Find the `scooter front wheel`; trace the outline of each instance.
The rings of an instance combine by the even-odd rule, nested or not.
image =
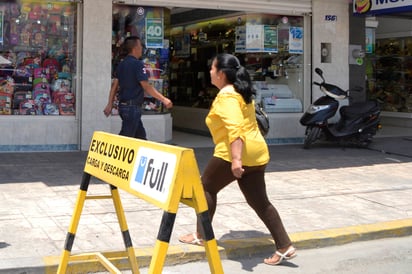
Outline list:
[[[316,141],[320,133],[321,129],[322,128],[316,127],[308,127],[306,130],[306,132],[304,142],[304,149],[309,149],[313,142],[314,143]]]

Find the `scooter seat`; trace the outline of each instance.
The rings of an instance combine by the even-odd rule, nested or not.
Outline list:
[[[348,106],[344,106],[340,108],[340,113],[342,117],[348,118],[348,119],[357,117],[361,114],[372,112],[379,110],[379,106],[377,101],[375,100],[368,100],[370,101],[362,102],[358,102]]]
[[[362,130],[368,127],[375,127],[379,120],[378,118],[380,109],[377,101],[371,99],[370,101],[355,103],[349,106],[345,106],[340,109],[341,118],[338,123],[334,124],[330,131],[334,136],[343,136],[348,135],[359,132],[360,128]]]

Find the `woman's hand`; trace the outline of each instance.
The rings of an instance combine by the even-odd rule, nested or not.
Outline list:
[[[238,138],[232,142],[231,145],[232,164],[231,166],[232,174],[237,178],[241,178],[244,172],[244,170],[242,166],[242,158],[241,160],[242,154],[242,150],[243,142],[241,138]]]
[[[232,163],[231,168],[233,176],[239,179],[240,178],[241,178],[244,172],[244,170],[242,166],[242,161],[239,159],[235,159],[231,161],[233,162]]]

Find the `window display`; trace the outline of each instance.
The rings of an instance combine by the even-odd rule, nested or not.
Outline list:
[[[76,4],[68,2],[25,0],[0,3],[0,114],[7,115],[75,115],[75,98],[76,88],[72,78],[76,72]]]
[[[216,94],[218,90],[210,84],[209,69],[211,59],[218,53],[227,52],[236,54],[253,78],[257,92],[257,97],[262,100],[262,104],[267,112],[301,112],[303,96],[303,16],[286,16],[267,14],[257,14],[233,12],[226,12],[222,18],[215,18],[213,10],[194,9],[190,11],[191,18],[196,18],[197,22],[186,23],[182,22],[182,15],[174,12],[168,8],[154,7],[146,7],[131,5],[113,4],[113,29],[112,34],[113,72],[124,55],[121,47],[125,38],[130,35],[138,35],[147,48],[144,59],[150,74],[149,80],[160,91],[171,99],[176,106],[186,106],[202,108],[208,108]],[[146,114],[164,112],[161,104],[151,98],[147,97],[143,107]],[[286,89],[282,96],[272,90]],[[198,19],[205,18],[208,13],[212,19]]]
[[[114,73],[116,67],[124,57],[125,53],[122,47],[124,39],[129,36],[138,36],[141,40],[146,49],[142,57],[149,75],[149,83],[153,85],[156,89],[164,95],[168,97],[169,77],[169,41],[166,34],[168,32],[170,21],[169,9],[158,7],[147,7],[118,4],[113,4],[112,53],[113,57],[112,64],[112,73]],[[149,96],[145,96],[144,104],[142,108],[144,114],[155,114],[167,112],[166,108],[163,108],[162,103]],[[112,114],[117,114],[115,107]]]
[[[174,17],[171,18],[171,52],[170,95],[175,105],[209,108],[217,92],[216,88],[210,84],[209,69],[211,60],[216,54],[224,52],[235,54],[248,70],[253,80],[257,94],[256,98],[263,106],[266,112],[301,112],[303,99],[303,17],[297,16],[286,16],[266,14],[241,13],[237,12],[232,15],[226,15],[222,18],[200,21],[195,23],[173,26]]]

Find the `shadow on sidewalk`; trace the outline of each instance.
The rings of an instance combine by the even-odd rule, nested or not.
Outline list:
[[[375,138],[369,149],[345,147],[329,144],[316,144],[310,149],[303,149],[303,145],[275,145],[269,146],[271,159],[267,167],[267,172],[304,170],[309,169],[330,169],[373,165],[400,162],[412,162],[412,137],[388,137],[386,138]],[[88,151],[76,151],[74,152],[47,152],[19,153],[0,153],[0,183],[41,182],[51,186],[56,185],[80,185]],[[202,172],[213,153],[213,147],[193,148],[200,172]],[[94,179],[91,183],[99,183],[99,179]]]
[[[304,150],[303,145],[275,145],[269,146],[271,160],[268,164],[267,168],[267,172],[286,171],[292,171],[312,169],[329,169],[353,167],[392,163],[397,162],[412,162],[412,141],[407,141],[400,137],[393,137],[389,138],[383,138],[375,139],[369,148],[343,147],[333,144],[324,143],[314,144],[312,148]],[[198,162],[200,171],[204,169],[208,159],[212,156],[213,148],[196,148],[195,152]]]

